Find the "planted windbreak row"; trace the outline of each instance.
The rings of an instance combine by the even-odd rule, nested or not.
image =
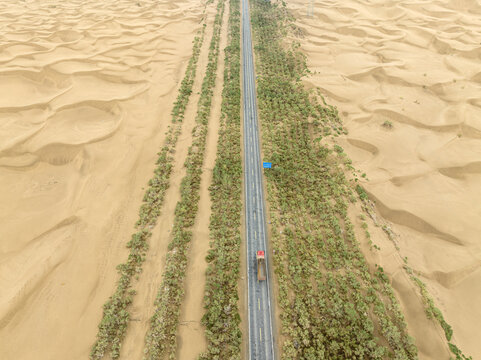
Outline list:
[[[240,267],[240,251],[241,237],[240,233],[242,204],[241,199],[242,178],[240,97],[241,93],[240,70],[240,21],[239,0],[230,0],[230,6],[228,30],[228,45],[225,50],[224,86],[222,94],[222,112],[217,155],[210,192],[212,203],[210,225],[211,246],[207,257],[208,267],[206,275],[206,287],[204,300],[205,306],[205,313],[202,322],[206,329],[207,351],[201,355],[200,359],[240,359],[241,341],[238,286]]]

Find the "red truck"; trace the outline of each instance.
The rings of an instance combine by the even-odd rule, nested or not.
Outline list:
[[[256,257],[257,261],[257,275],[258,281],[261,281],[266,280],[266,270],[265,255],[264,251],[257,251]]]

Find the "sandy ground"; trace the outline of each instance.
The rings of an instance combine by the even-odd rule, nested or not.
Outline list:
[[[94,340],[103,304],[112,292],[118,277],[115,266],[125,260],[127,255],[125,245],[133,231],[145,185],[151,176],[157,153],[170,120],[169,114],[192,49],[192,41],[201,23],[203,1],[113,1],[73,0],[69,1],[5,0],[0,7],[0,157],[0,359],[86,359]]]
[[[310,69],[317,72],[308,80],[308,84],[320,87],[330,102],[338,107],[350,135],[338,140],[353,160],[355,167],[366,173],[370,181],[363,181],[382,216],[394,224],[393,229],[399,236],[400,255],[408,257],[409,264],[419,272],[449,324],[453,325],[455,342],[474,359],[481,359],[479,333],[481,318],[481,134],[481,4],[475,0],[439,1],[412,0],[407,2],[385,1],[381,3],[363,0],[328,1],[288,0],[287,5],[292,10],[301,31],[298,39],[307,56]],[[422,331],[417,331],[422,358],[440,358],[430,352]],[[410,329],[423,328],[420,314],[407,316]],[[394,284],[401,297],[408,300],[411,290],[395,280]],[[393,258],[385,254],[378,261],[387,267],[392,266]],[[392,123],[392,129],[381,126],[386,120]]]
[[[221,36],[219,44],[220,50],[219,54],[216,80],[211,107],[203,168],[200,186],[199,210],[192,230],[193,235],[189,251],[189,261],[187,265],[185,283],[185,296],[181,307],[180,322],[178,333],[178,360],[196,360],[201,353],[207,349],[207,344],[205,336],[205,328],[201,323],[204,312],[205,275],[207,268],[206,257],[210,248],[209,228],[211,212],[211,202],[209,188],[212,182],[213,170],[216,160],[218,136],[220,124],[224,69],[224,49],[227,44],[227,29],[229,13],[229,4],[226,2],[222,24]],[[211,37],[209,36],[205,42],[209,44]]]
[[[121,359],[142,359],[144,339],[150,325],[150,320],[155,310],[154,302],[160,286],[165,266],[165,257],[168,246],[172,239],[171,229],[174,223],[176,205],[180,199],[180,184],[186,173],[184,165],[188,150],[192,143],[192,132],[196,124],[195,119],[197,111],[203,77],[207,68],[210,40],[212,36],[215,13],[215,6],[212,2],[206,9],[205,21],[206,27],[203,43],[200,52],[191,96],[185,112],[181,131],[174,155],[174,161],[170,181],[170,185],[166,192],[161,214],[156,225],[152,231],[153,233],[142,274],[133,286],[137,292],[132,305],[132,317],[134,321],[129,324],[121,351]],[[186,344],[179,346],[179,350],[195,348],[197,344]],[[204,283],[192,285],[196,287],[202,287]]]

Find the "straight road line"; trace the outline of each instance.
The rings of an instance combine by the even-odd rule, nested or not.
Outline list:
[[[269,272],[266,273],[266,281],[257,281],[256,251],[261,250],[265,251],[267,267],[269,259],[266,244],[267,240],[266,233],[260,150],[258,127],[255,84],[248,0],[242,0],[242,51],[243,73],[243,108],[244,130],[244,159],[246,159],[244,166],[245,206],[246,230],[248,297],[249,345],[249,360],[275,360],[274,341],[272,327],[272,319]]]

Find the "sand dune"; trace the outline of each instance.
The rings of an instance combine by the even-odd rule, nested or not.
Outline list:
[[[125,246],[133,229],[143,193],[142,188],[151,176],[158,150],[170,120],[170,110],[192,49],[192,41],[201,24],[204,2],[141,0],[137,1],[49,0],[5,0],[0,8],[0,158],[0,318],[0,359],[86,359],[94,341],[104,302],[112,292],[117,278],[115,266],[126,259]]]
[[[478,1],[440,1],[412,0],[407,2],[335,1],[314,2],[313,16],[308,16],[310,2],[306,0],[289,0],[287,5],[294,13],[299,27],[297,39],[306,53],[310,69],[317,72],[305,81],[310,86],[319,86],[332,104],[336,104],[350,134],[339,140],[357,167],[370,179],[362,184],[375,200],[380,214],[394,224],[393,229],[399,236],[400,255],[408,257],[410,265],[419,272],[454,331],[454,338],[458,345],[475,359],[481,358],[479,339],[480,307],[475,305],[481,303],[481,169],[480,165],[481,153],[481,7]],[[432,350],[422,337],[418,340],[422,358],[439,359]],[[408,313],[407,318],[411,328],[421,326],[417,315]],[[409,292],[403,284],[397,290],[406,300]],[[379,262],[389,266],[390,258],[380,258]],[[392,128],[382,125],[387,121],[392,122]]]

